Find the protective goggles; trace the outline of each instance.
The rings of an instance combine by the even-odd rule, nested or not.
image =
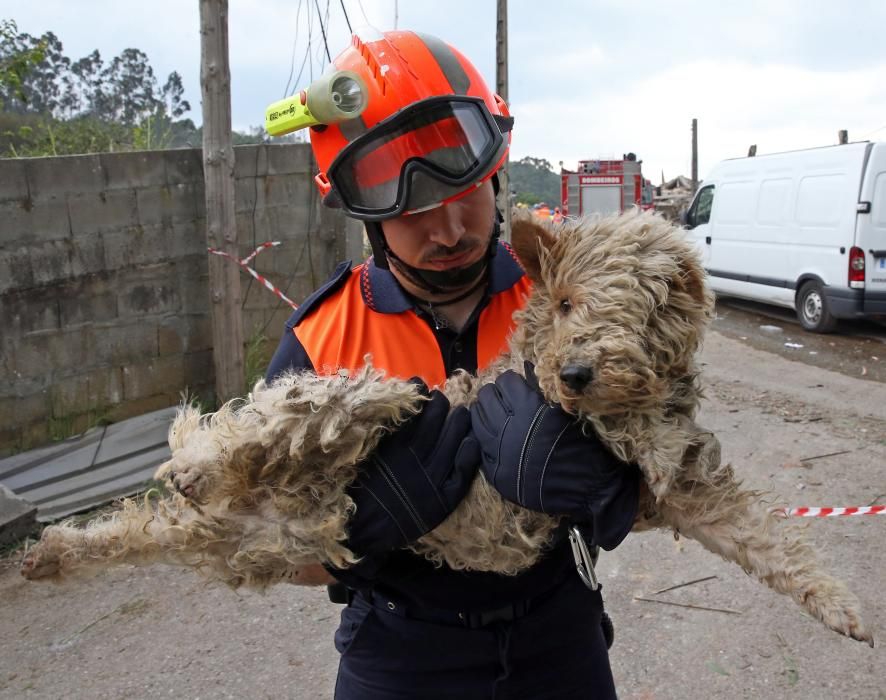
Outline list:
[[[423,100],[381,122],[346,146],[328,168],[327,177],[343,209],[352,217],[368,221],[378,221],[434,207],[465,191],[466,187],[482,179],[504,154],[508,144],[505,134],[510,131],[513,121],[510,117],[493,116],[482,99],[462,96],[441,96]]]

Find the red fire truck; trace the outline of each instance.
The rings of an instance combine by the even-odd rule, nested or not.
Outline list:
[[[622,160],[593,160],[579,161],[577,171],[569,171],[561,168],[561,191],[562,213],[567,216],[581,216],[595,213],[603,215],[622,212],[631,206],[637,206],[643,209],[652,209],[654,190],[650,182],[643,177],[641,170],[642,161],[638,160],[634,153],[626,153]]]

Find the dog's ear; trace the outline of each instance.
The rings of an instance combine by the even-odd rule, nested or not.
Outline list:
[[[704,270],[696,256],[690,252],[676,253],[677,267],[672,283],[667,305],[670,313],[659,312],[659,319],[665,332],[671,325],[662,321],[672,314],[683,324],[689,324],[688,328],[684,326],[684,331],[687,335],[675,346],[672,356],[674,369],[678,372],[684,371],[691,363],[703,335],[705,327],[713,317],[714,300],[713,293],[706,287]],[[662,342],[668,342],[666,337]],[[671,335],[666,331],[665,336]]]
[[[530,279],[536,282],[540,281],[540,274],[541,270],[540,259],[541,246],[549,250],[556,240],[555,235],[546,226],[531,215],[521,215],[512,218],[511,229],[511,244],[517,256]]]

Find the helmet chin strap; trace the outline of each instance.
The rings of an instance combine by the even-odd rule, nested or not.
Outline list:
[[[493,230],[486,254],[479,260],[467,266],[451,270],[432,270],[417,268],[408,264],[396,255],[387,244],[384,238],[381,225],[375,222],[367,222],[367,232],[373,251],[376,266],[382,269],[390,269],[389,265],[393,264],[399,272],[417,287],[431,294],[446,294],[463,288],[474,281],[478,283],[485,278],[490,262],[497,252],[500,229],[501,214],[497,211],[493,226]]]
[[[481,276],[487,265],[487,255],[469,266],[448,270],[428,270],[412,267],[397,257],[392,251],[388,250],[387,254],[396,268],[411,282],[423,290],[435,294],[442,294],[458,290],[466,285],[475,281]]]

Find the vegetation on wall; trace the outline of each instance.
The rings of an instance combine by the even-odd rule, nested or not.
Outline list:
[[[38,37],[19,32],[13,20],[1,20],[0,25],[0,157],[65,155],[126,150],[143,150],[202,146],[202,132],[187,115],[192,106],[185,96],[180,74],[175,70],[161,82],[155,74],[147,55],[139,49],[128,48],[106,62],[98,50],[75,60],[66,55],[61,40],[51,30]],[[265,135],[259,126],[246,133],[234,133],[234,144],[261,143]]]

